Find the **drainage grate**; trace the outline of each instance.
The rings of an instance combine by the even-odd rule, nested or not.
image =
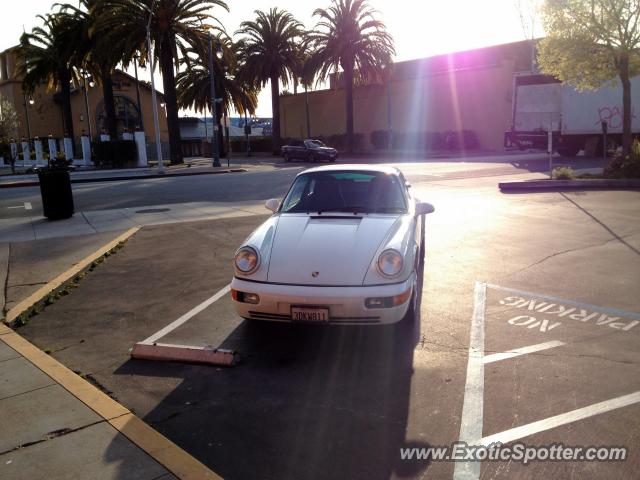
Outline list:
[[[146,209],[135,211],[135,213],[142,213],[140,214],[149,213],[158,213],[167,212],[171,210],[170,208],[158,208],[152,209],[154,208],[150,209]]]

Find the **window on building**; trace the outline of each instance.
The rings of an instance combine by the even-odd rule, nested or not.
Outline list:
[[[140,116],[137,106],[132,100],[125,96],[119,95],[115,95],[114,98],[116,117],[116,122],[118,134],[122,134],[125,128],[131,131],[135,130],[140,124]],[[96,122],[98,130],[107,129],[104,103],[102,100],[98,105],[96,111]]]

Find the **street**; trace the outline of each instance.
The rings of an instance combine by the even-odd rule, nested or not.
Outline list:
[[[503,194],[497,190],[497,181],[540,177],[547,166],[545,156],[526,154],[501,160],[397,163],[419,198],[435,205],[435,213],[427,217],[425,262],[419,314],[392,326],[329,327],[248,322],[236,317],[227,294],[170,331],[160,340],[174,344],[219,347],[237,351],[241,360],[233,369],[130,359],[131,346],[164,328],[227,286],[233,273],[231,260],[242,239],[267,218],[267,213],[143,227],[124,247],[83,279],[73,293],[58,300],[17,330],[19,334],[84,376],[221,476],[228,479],[377,478],[631,478],[640,467],[637,434],[640,428],[640,380],[637,373],[640,320],[640,194],[636,191],[588,191]],[[188,202],[259,202],[282,195],[303,164],[264,164],[239,174],[73,185],[77,210],[84,212],[159,206],[170,208]],[[401,458],[401,449],[446,446],[458,441],[523,442],[527,445],[627,446],[628,459],[615,462],[459,462]],[[36,187],[4,190],[0,210],[4,222],[39,214],[40,204]],[[33,210],[7,208],[30,202]]]

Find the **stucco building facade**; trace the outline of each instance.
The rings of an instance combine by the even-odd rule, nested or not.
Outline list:
[[[467,51],[395,63],[389,81],[382,84],[356,87],[354,91],[354,127],[356,134],[363,134],[362,150],[370,150],[375,147],[371,142],[371,132],[389,129],[406,139],[401,148],[411,150],[415,138],[429,134],[469,131],[474,133],[480,150],[502,150],[504,132],[510,128],[512,121],[513,84],[514,74],[531,71],[531,42],[525,41]],[[280,100],[281,110],[281,131],[283,137],[300,138],[307,136],[306,107],[308,102],[311,137],[344,134],[346,129],[345,91],[341,84],[341,78],[333,76],[329,89],[291,95],[283,95]]]
[[[18,76],[17,62],[13,50],[10,49],[0,53],[0,95],[13,104],[19,119],[17,138],[35,137],[43,138],[51,135],[60,139],[64,134],[62,107],[58,92],[48,90],[45,85],[38,86],[32,95],[25,95],[22,88],[21,80]],[[145,132],[150,158],[155,157],[154,128],[152,106],[152,94],[150,85],[143,81],[139,82],[140,109],[138,105],[137,79],[117,69],[113,75],[113,84],[118,131],[120,136],[125,128],[131,131],[140,126]],[[105,126],[104,102],[101,86],[87,80],[85,97],[84,83],[72,86],[71,105],[75,143],[79,144],[79,138],[82,133],[91,134],[94,139],[99,135]],[[164,149],[168,139],[167,123],[162,94],[158,91],[157,100],[161,141]]]

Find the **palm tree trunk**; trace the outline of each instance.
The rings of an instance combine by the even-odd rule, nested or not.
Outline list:
[[[353,64],[347,65],[344,70],[345,86],[345,96],[346,118],[346,142],[347,152],[353,153],[354,149],[354,135],[353,100]]]
[[[307,138],[311,138],[311,127],[310,120],[309,99],[308,88],[305,84],[304,90],[305,88],[305,108],[306,122],[307,134]]]
[[[72,145],[75,145],[75,140],[71,104],[71,91],[70,82],[71,78],[69,70],[63,69],[58,73],[61,86],[61,93],[62,109],[65,135],[72,139]]]
[[[622,55],[620,62],[620,77],[623,89],[623,132],[622,137],[623,155],[628,155],[631,151],[631,145],[632,141],[631,128],[632,113],[631,108],[631,84],[629,76],[629,59],[628,55]]]
[[[162,74],[164,91],[164,97],[166,108],[170,150],[170,163],[173,165],[183,163],[183,157],[181,147],[181,139],[178,120],[178,113],[174,67],[174,62],[172,50],[172,43],[169,35],[164,35],[160,44],[159,61]]]
[[[279,78],[277,73],[270,76],[271,88],[273,118],[272,123],[272,145],[273,155],[276,156],[280,155],[281,134],[280,125],[280,113],[279,90]]]
[[[113,84],[111,72],[108,68],[103,66],[100,73],[101,75],[106,121],[107,132],[112,140],[117,140],[117,130],[115,106],[113,90]]]

